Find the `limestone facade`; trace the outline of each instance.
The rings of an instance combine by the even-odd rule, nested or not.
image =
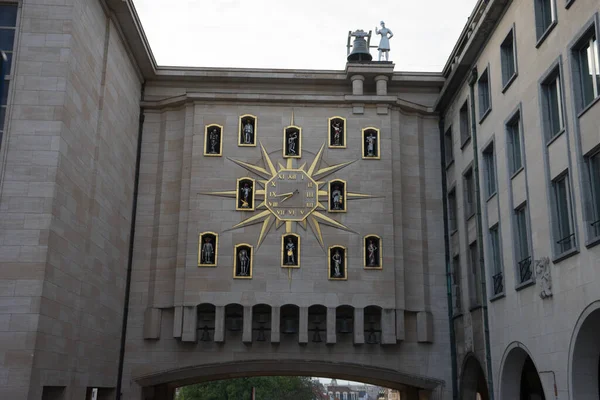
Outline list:
[[[586,332],[598,325],[598,300],[600,296],[600,281],[597,274],[600,263],[599,231],[594,224],[598,219],[597,174],[592,159],[600,146],[598,93],[583,105],[579,69],[579,49],[593,37],[599,38],[598,1],[559,1],[494,1],[478,3],[444,71],[446,83],[436,107],[443,118],[443,133],[447,133],[445,182],[451,225],[448,230],[449,253],[447,263],[455,265],[453,321],[456,337],[457,362],[461,396],[471,396],[491,382],[495,398],[506,399],[518,398],[520,377],[528,359],[532,361],[546,399],[594,399],[598,397],[598,349]],[[548,93],[557,93],[551,85],[558,73],[562,126],[553,134],[549,112]],[[468,175],[478,165],[480,212],[468,213]],[[569,206],[565,219],[560,219],[554,182],[568,176],[567,198]],[[504,76],[505,47],[510,41],[514,50],[515,77]],[[469,132],[476,131],[476,141],[461,135],[461,110],[467,103]],[[519,216],[517,211],[524,211],[526,251],[519,249]],[[515,148],[511,134],[517,125],[522,165],[513,166]],[[548,26],[535,27],[544,6],[550,11]],[[479,243],[483,245],[482,257],[472,261],[468,250]],[[482,291],[482,283],[488,293],[482,302],[473,302],[470,294]],[[489,328],[489,347],[485,342],[484,309],[487,305]],[[486,90],[481,77],[488,71],[489,101],[481,103]],[[492,236],[496,230],[500,239],[496,258]],[[469,81],[474,67],[477,71],[477,81]],[[568,220],[566,234],[557,226]],[[496,173],[489,174],[489,159]],[[496,181],[488,191],[491,176]],[[455,200],[455,211],[450,210]]]

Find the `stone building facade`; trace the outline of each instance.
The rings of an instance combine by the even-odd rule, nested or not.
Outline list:
[[[484,398],[597,399],[599,395],[599,366],[600,282],[598,275],[600,264],[600,204],[599,123],[600,119],[598,41],[600,34],[598,1],[479,1],[443,72],[446,82],[436,106],[441,118],[445,163],[444,180],[447,211],[447,262],[452,278],[453,301],[452,320],[455,337],[460,398],[474,398],[476,392]]]
[[[156,65],[131,0],[0,0],[0,30],[10,61],[0,113],[0,399],[171,399],[176,386],[213,379],[264,374],[310,375],[362,381],[397,389],[403,399],[514,399],[525,393],[535,398],[598,399],[600,303],[598,282],[600,221],[598,5],[594,0],[479,1],[442,73],[395,72],[392,63],[350,63],[341,71],[169,68]],[[341,143],[333,135],[342,122]],[[203,254],[205,239],[213,245]],[[243,130],[249,117],[253,129]],[[284,247],[290,237],[294,250]]]

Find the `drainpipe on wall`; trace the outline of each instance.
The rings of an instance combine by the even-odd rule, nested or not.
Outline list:
[[[482,208],[480,194],[479,165],[478,158],[478,153],[477,134],[476,130],[477,126],[475,108],[475,91],[474,87],[478,77],[477,67],[474,67],[471,72],[468,83],[470,88],[471,129],[471,134],[473,150],[473,173],[475,181],[476,215],[478,252],[479,256],[481,295],[481,302],[483,313],[485,352],[487,372],[487,379],[489,396],[489,400],[494,400],[491,353],[488,316],[486,274],[485,267],[483,241]]]
[[[447,177],[446,172],[444,119],[444,111],[441,109],[439,123],[441,158],[442,188],[443,217],[444,231],[444,240],[447,284],[447,297],[450,340],[451,359],[452,367],[452,386],[453,400],[458,400],[457,373],[457,359],[456,352],[455,333],[453,315],[452,284],[452,275],[451,268],[452,264],[451,255],[449,233],[448,215],[447,194]]]
[[[122,324],[120,349],[117,380],[116,391],[116,400],[121,400],[122,381],[126,340],[126,335],[131,281],[134,243],[139,182],[141,156],[143,125],[145,117],[143,107],[140,105],[138,129],[134,182],[131,217],[130,233],[126,281],[125,290],[123,315]],[[140,101],[144,100],[145,79],[141,87],[141,92]]]

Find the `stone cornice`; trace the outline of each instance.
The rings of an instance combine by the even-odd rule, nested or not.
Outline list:
[[[430,114],[434,113],[433,108],[405,100],[391,95],[385,96],[363,95],[365,96],[347,95],[283,94],[263,93],[218,93],[212,92],[206,93],[192,92],[181,95],[158,100],[146,100],[141,102],[141,106],[145,109],[150,110],[159,110],[169,108],[177,108],[187,103],[209,103],[213,104],[219,102],[236,103],[234,102],[253,103],[283,103],[292,104],[296,103],[307,104],[357,104],[387,105],[400,108],[404,111],[425,114]]]

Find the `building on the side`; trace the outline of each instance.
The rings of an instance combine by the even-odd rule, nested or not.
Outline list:
[[[0,107],[0,398],[15,400],[172,400],[176,387],[211,380],[260,375],[326,376],[389,387],[403,400],[598,399],[600,388],[600,64],[599,60],[600,6],[597,0],[482,0],[477,3],[442,73],[394,71],[393,62],[349,61],[343,70],[293,70],[157,66],[131,0],[0,0],[0,48],[5,54]],[[385,397],[387,393],[347,385],[330,390],[333,396]]]
[[[446,81],[436,105],[439,112],[444,161],[447,257],[452,298],[451,317],[455,340],[454,365],[458,377],[461,398],[503,399],[599,399],[600,327],[600,71],[598,49],[600,4],[595,0],[535,0],[531,1],[479,1],[443,71]]]

